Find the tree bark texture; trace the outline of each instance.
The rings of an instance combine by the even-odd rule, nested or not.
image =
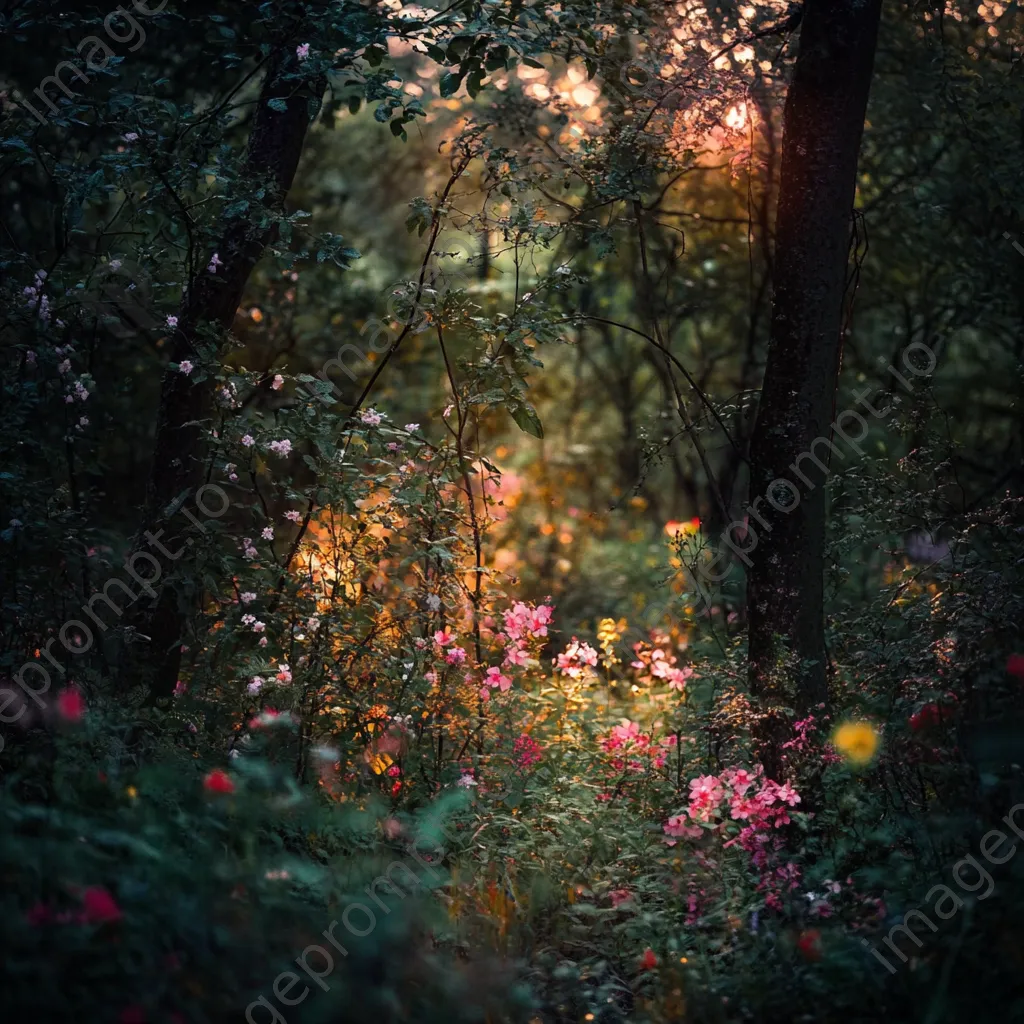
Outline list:
[[[751,690],[768,705],[790,704],[803,711],[827,699],[823,596],[827,446],[816,439],[830,439],[841,347],[842,320],[858,158],[873,67],[882,0],[806,0],[798,53],[784,110],[781,176],[777,211],[772,316],[766,368],[751,448],[749,531],[743,543],[748,563],[749,665]],[[820,457],[818,464],[807,458],[793,465],[807,451]],[[779,669],[788,656],[793,668]]]
[[[201,261],[186,293],[171,340],[170,359],[173,365],[185,360],[197,363],[203,350],[220,355],[225,332],[230,328],[248,279],[265,250],[277,235],[276,221],[295,176],[309,125],[321,101],[326,84],[323,79],[303,80],[296,73],[296,59],[289,53],[270,65],[263,82],[239,179],[260,201],[252,203],[247,216],[228,222],[215,250],[220,261],[213,274],[205,267],[212,254],[198,254]],[[168,517],[169,506],[187,495],[194,516],[192,497],[206,474],[204,441],[213,407],[212,381],[198,382],[170,366],[163,375],[153,462],[148,488],[144,529],[156,530],[165,520],[172,531],[185,520]],[[152,700],[172,694],[179,674],[181,637],[189,602],[171,586],[160,587],[155,606],[146,609],[138,629],[151,639],[131,651],[127,684],[149,683]],[[162,539],[168,548],[181,546]],[[212,497],[207,504],[217,507],[217,499]]]

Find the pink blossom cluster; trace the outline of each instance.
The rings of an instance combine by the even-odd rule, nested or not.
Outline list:
[[[652,633],[653,647],[642,641],[637,642],[633,647],[636,658],[630,665],[637,671],[639,684],[654,685],[659,681],[667,682],[671,690],[683,691],[686,682],[696,674],[692,667],[678,667],[678,659],[669,651],[670,638],[664,634]]]
[[[122,911],[109,891],[101,887],[88,887],[81,892],[82,911],[76,912],[68,910],[56,911],[51,905],[40,902],[31,907],[25,916],[30,925],[37,927],[55,924],[68,924],[91,925],[119,922],[123,917]]]
[[[623,718],[600,743],[605,752],[620,752],[621,756],[613,759],[611,766],[616,771],[642,772],[646,766],[641,758],[648,757],[655,768],[663,767],[669,752],[677,743],[677,738],[673,733],[656,742],[651,734],[641,733],[639,723]]]
[[[711,823],[723,816],[727,804],[730,819],[747,822],[747,827],[740,832],[769,830],[790,823],[788,808],[797,805],[802,799],[788,782],[780,784],[768,779],[761,781],[760,788],[754,791],[763,770],[758,766],[753,772],[734,767],[725,769],[720,776],[702,775],[689,782],[689,804],[686,811],[669,818],[663,829],[670,838],[665,841],[670,845],[675,845],[676,838],[685,836],[694,837],[700,834],[700,827],[695,822]],[[739,844],[746,846],[742,838]]]
[[[513,747],[513,758],[520,769],[527,769],[542,759],[542,747],[527,734],[523,733],[515,741]]]
[[[566,649],[552,661],[556,671],[573,679],[578,679],[583,676],[588,667],[595,667],[598,662],[598,652],[585,642],[579,640],[574,636]]]
[[[729,819],[744,823],[738,834],[724,843],[723,847],[738,845],[750,856],[751,865],[759,874],[758,890],[765,893],[765,904],[772,909],[782,909],[782,894],[796,888],[800,879],[800,868],[796,863],[781,861],[783,843],[772,831],[791,821],[788,811],[802,800],[789,782],[779,783],[763,777],[760,765],[752,771],[734,767],[728,768],[719,775],[703,775],[689,781],[690,798],[687,810],[669,818],[663,827],[668,845],[674,845],[682,837],[694,838],[702,834],[701,824],[710,828],[720,827],[727,807]]]
[[[553,608],[548,602],[538,606],[524,602],[516,602],[512,607],[503,612],[504,625],[497,637],[505,648],[505,664],[524,666],[530,659],[529,649],[531,642],[547,637],[549,624],[553,613]]]

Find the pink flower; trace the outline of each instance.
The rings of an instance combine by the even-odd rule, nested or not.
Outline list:
[[[635,740],[639,734],[640,730],[639,724],[623,717],[620,725],[613,727],[611,731],[612,736],[621,743],[626,743]]]
[[[242,592],[240,595],[240,599],[241,603],[246,604],[250,603],[255,600],[257,595],[253,592]]]
[[[675,845],[676,839],[684,837],[696,838],[700,836],[703,830],[698,826],[689,824],[685,813],[671,816],[663,826],[663,830],[666,835],[674,838],[666,841],[667,845]]]
[[[217,253],[214,253],[207,267],[207,271],[212,274],[216,274],[218,266],[222,265],[222,261]]]
[[[251,434],[245,434],[241,439],[241,444],[245,447],[252,447],[255,443],[255,441]]]
[[[458,665],[463,663],[466,657],[466,653],[464,649],[456,646],[449,649],[445,658],[446,662],[451,665]]]
[[[296,510],[290,510],[284,513],[285,518],[294,523],[298,523],[302,517],[302,513]]]
[[[262,530],[261,535],[262,539],[270,541],[274,539],[274,532],[272,526],[267,526]]]
[[[501,692],[507,692],[512,686],[512,679],[502,674],[499,667],[492,666],[487,669],[486,674],[485,685],[494,688],[499,688]]]
[[[166,316],[166,326],[172,329],[176,328],[178,324],[178,320],[177,316],[171,315]]]
[[[694,675],[694,670],[688,666],[681,669],[673,667],[670,668],[666,677],[668,681],[669,688],[675,690],[682,692],[684,690],[686,681]]]
[[[250,695],[254,695],[258,694],[264,684],[263,678],[255,675],[247,686],[247,691]]]
[[[629,889],[619,889],[613,890],[609,893],[613,908],[616,908],[624,903],[632,901],[633,895]]]
[[[801,802],[801,798],[795,790],[786,782],[781,785],[776,787],[775,795],[778,800],[787,804],[793,806]]]
[[[274,390],[279,390],[283,387],[284,383],[284,377],[280,374],[276,374],[271,384],[271,388]]]
[[[369,426],[379,426],[383,418],[380,413],[373,409],[366,409],[361,412],[360,418],[363,423]]]
[[[310,43],[304,43],[296,47],[296,54],[297,58],[300,62],[308,59],[310,50]]]
[[[433,637],[435,642],[442,647],[446,646],[452,642],[454,638],[447,626],[445,629],[435,632]]]
[[[292,674],[289,666],[287,663],[283,663],[279,666],[279,670],[275,678],[280,684],[288,684],[292,682]]]
[[[85,711],[85,703],[80,691],[77,687],[70,685],[59,694],[57,701],[57,710],[61,718],[70,722],[79,722],[83,716]]]
[[[737,795],[732,798],[730,805],[731,818],[735,820],[746,820],[753,816],[757,817],[760,813],[761,807],[760,803],[755,799],[747,799],[741,796]]]
[[[524,648],[517,646],[506,648],[505,655],[505,663],[518,666],[526,666],[530,660],[528,651]]]
[[[104,887],[91,887],[84,890],[82,896],[83,910],[82,919],[85,923],[94,924],[116,922],[122,918],[122,912],[111,894]]]
[[[722,774],[721,779],[733,790],[734,794],[740,796],[744,795],[748,788],[756,781],[757,773],[752,774],[744,769],[726,769]]]
[[[290,440],[286,439],[271,442],[269,446],[270,450],[282,457],[288,455],[291,451],[292,446]]]

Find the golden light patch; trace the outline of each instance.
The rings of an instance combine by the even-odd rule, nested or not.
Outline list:
[[[880,742],[880,737],[875,727],[865,721],[843,723],[836,730],[832,739],[833,746],[851,763],[860,765],[870,762],[877,752]]]

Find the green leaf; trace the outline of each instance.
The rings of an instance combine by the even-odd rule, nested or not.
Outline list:
[[[482,81],[484,77],[484,71],[478,67],[467,77],[467,91],[471,98],[475,98],[482,89]]]
[[[440,94],[444,99],[452,96],[457,92],[461,85],[463,77],[462,73],[451,72],[447,72],[440,78]]]
[[[526,402],[515,406],[510,409],[513,419],[522,431],[543,440],[544,434],[542,424],[534,408]]]

